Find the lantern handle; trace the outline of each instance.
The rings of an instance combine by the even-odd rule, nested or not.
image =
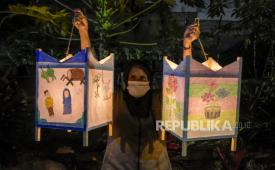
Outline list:
[[[207,58],[208,55],[205,51],[204,47],[199,37],[198,40],[198,41],[200,45],[200,47],[204,56],[204,57],[207,62],[208,56]],[[195,19],[195,24],[199,25],[197,26],[200,27],[200,20],[197,16]]]
[[[72,57],[74,56],[71,54],[69,54],[70,50],[71,42],[72,42],[72,38],[74,30],[74,26],[76,15],[76,14],[75,12],[72,20],[72,25],[69,38],[68,43],[68,44],[65,54],[65,58],[61,59],[60,62],[63,62],[71,58]]]
[[[74,24],[76,15],[75,13],[72,21],[72,26],[69,39],[68,42],[67,50],[66,51],[65,55],[68,56],[69,54],[71,43],[74,30]]]

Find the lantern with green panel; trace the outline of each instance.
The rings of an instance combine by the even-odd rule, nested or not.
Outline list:
[[[239,58],[234,62],[222,68],[214,59],[210,58],[204,63],[199,62],[190,57],[186,57],[179,65],[171,61],[165,56],[163,63],[163,102],[162,117],[164,128],[171,133],[183,141],[183,155],[186,155],[186,141],[192,141],[228,138],[232,138],[232,150],[236,150],[236,140],[238,133],[238,127],[240,96],[241,82],[242,59]]]

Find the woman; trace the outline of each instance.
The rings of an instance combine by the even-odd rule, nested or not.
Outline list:
[[[132,61],[128,66],[124,73],[124,82],[126,86],[118,97],[116,102],[118,113],[117,119],[114,120],[114,136],[107,147],[103,163],[102,169],[160,169],[167,170],[171,169],[170,163],[165,144],[159,140],[155,127],[155,121],[154,117],[156,116],[152,109],[152,98],[153,96],[150,84],[151,80],[151,76],[150,69],[143,63],[139,61]]]
[[[124,73],[124,81],[126,85],[125,89],[116,93],[120,94],[116,100],[116,104],[118,112],[118,116],[114,116],[114,134],[107,147],[104,158],[102,168],[103,170],[108,169],[130,170],[135,169],[154,169],[167,170],[171,169],[170,163],[165,144],[158,139],[155,127],[155,115],[152,110],[152,102],[151,77],[150,70],[144,63],[137,61],[132,61],[128,66],[127,70]],[[88,24],[87,19],[80,10],[76,10],[76,19],[74,24],[79,31],[81,42],[81,49],[89,48],[89,62],[93,62],[95,59],[95,52],[91,46],[88,31]],[[191,42],[198,38],[199,34],[198,26],[194,25],[190,25],[187,29],[184,35],[184,39],[183,44],[184,48],[183,53],[184,57],[191,56]]]
[[[65,88],[63,91],[63,113],[64,115],[71,114],[72,110],[71,105],[71,95],[69,89]]]

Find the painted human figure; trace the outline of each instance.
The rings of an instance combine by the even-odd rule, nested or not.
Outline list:
[[[104,100],[108,100],[111,96],[110,91],[110,80],[104,81],[103,79],[103,88],[102,86],[103,90],[103,98]]]
[[[47,90],[45,90],[44,93],[45,97],[46,95],[45,101],[45,105],[48,111],[50,117],[53,116],[54,116],[53,103],[53,98],[51,96],[49,91]]]
[[[71,114],[72,112],[71,97],[71,95],[69,89],[65,88],[63,91],[63,114]]]
[[[171,120],[176,120],[177,105],[176,100],[177,84],[177,80],[175,76],[174,75],[170,75],[168,78],[169,95],[169,100],[170,112],[169,116]]]
[[[93,80],[93,84],[94,83],[96,87],[95,94],[95,98],[96,98],[100,97],[99,90],[100,84],[101,76],[102,75],[99,74],[95,75],[95,76]]]

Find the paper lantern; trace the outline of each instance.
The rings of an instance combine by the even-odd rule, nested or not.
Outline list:
[[[35,120],[36,134],[36,141],[40,141],[41,128],[48,128],[70,130],[75,130],[83,132],[83,145],[88,146],[88,131],[100,127],[107,125],[111,128],[113,105],[113,83],[114,58],[113,54],[100,61],[94,60],[89,68],[87,58],[87,51],[83,50],[63,62],[61,62],[40,50],[36,50],[36,116]]]
[[[236,140],[238,132],[238,118],[240,99],[240,93],[242,60],[240,57],[234,62],[222,68],[214,59],[210,58],[205,62],[201,63],[189,57],[187,57],[178,65],[165,57],[163,61],[163,99],[162,118],[165,129],[183,141],[183,155],[186,155],[186,142],[189,141],[228,138],[232,138],[232,150],[236,150]]]

